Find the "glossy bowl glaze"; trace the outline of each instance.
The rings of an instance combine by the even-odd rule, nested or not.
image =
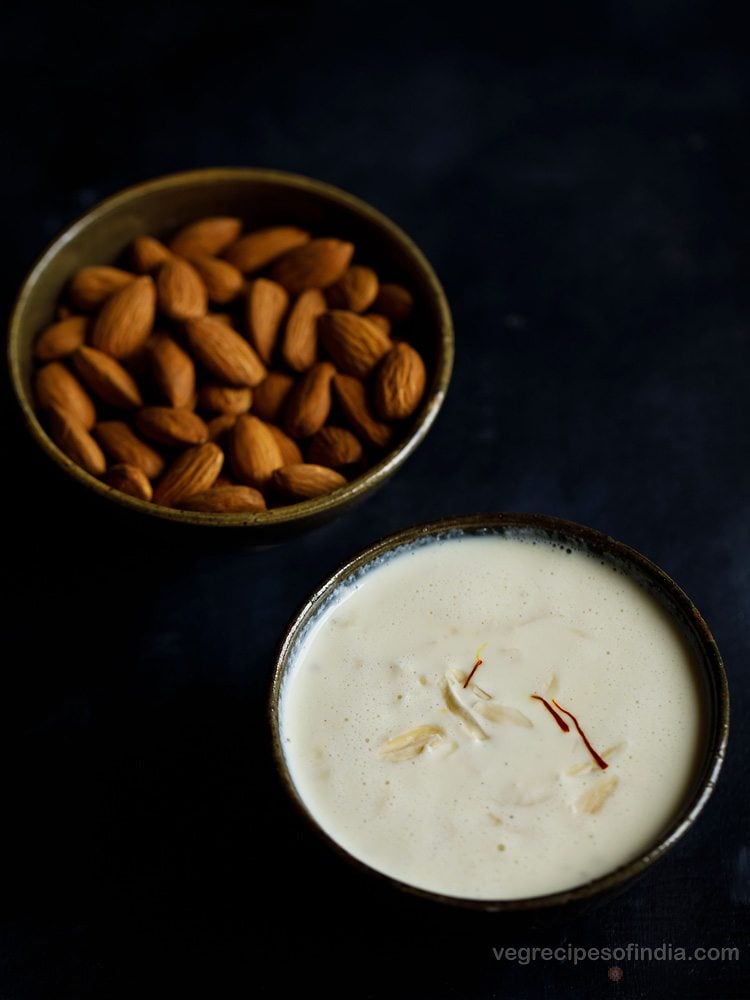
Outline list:
[[[34,440],[57,465],[87,489],[121,506],[166,522],[226,528],[242,528],[260,543],[275,541],[330,520],[378,488],[404,464],[428,432],[442,404],[449,383],[453,359],[453,327],[446,296],[430,264],[408,236],[390,220],[360,199],[320,181],[272,170],[241,168],[216,168],[169,175],[127,189],[99,203],[61,233],[38,259],[22,286],[11,317],[8,350],[11,379],[26,422]],[[371,264],[385,280],[401,282],[415,294],[415,308],[410,324],[415,345],[422,353],[427,367],[428,383],[422,403],[394,446],[378,463],[334,493],[307,501],[254,514],[195,513],[157,506],[118,492],[78,467],[52,441],[36,414],[31,385],[33,370],[32,345],[39,330],[52,321],[58,297],[72,274],[81,267],[115,262],[135,237],[144,234],[168,236],[182,225],[205,215],[239,215],[250,228],[282,223],[298,224],[320,235],[334,235],[356,243],[357,259]]]
[[[552,517],[532,514],[501,513],[458,516],[412,527],[374,543],[337,570],[310,597],[291,622],[279,648],[272,684],[269,710],[275,758],[282,781],[302,816],[339,856],[384,885],[390,885],[428,900],[481,911],[526,911],[576,909],[619,892],[665,854],[687,832],[702,811],[716,783],[726,751],[729,725],[729,696],[726,676],[719,651],[706,623],[687,595],[664,571],[635,550],[591,528]],[[279,712],[284,680],[309,629],[335,601],[342,588],[367,572],[372,566],[402,549],[446,538],[504,534],[535,538],[592,554],[630,576],[667,612],[694,655],[704,700],[704,745],[691,786],[680,808],[657,842],[639,857],[605,875],[578,886],[548,895],[508,900],[477,900],[448,896],[417,888],[385,875],[357,860],[323,831],[308,810],[290,775],[280,736]]]

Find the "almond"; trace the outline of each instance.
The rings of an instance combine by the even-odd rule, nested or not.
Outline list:
[[[351,311],[341,310],[332,310],[321,316],[318,322],[319,335],[322,345],[340,370],[346,374],[364,378],[373,370],[377,363],[392,347],[391,339],[368,320]]]
[[[157,278],[157,293],[159,309],[169,318],[179,321],[200,317],[206,314],[208,302],[208,295],[206,287],[199,273],[188,261],[176,257],[161,266]]]
[[[81,346],[85,341],[88,318],[81,316],[70,316],[46,327],[37,338],[34,347],[34,355],[36,359],[43,362],[61,359],[71,354]]]
[[[317,320],[327,309],[326,299],[319,289],[309,289],[301,294],[293,306],[286,323],[281,348],[281,355],[286,365],[296,372],[307,371],[317,360]]]
[[[55,320],[59,321],[70,318],[75,314],[74,310],[69,306],[64,303],[60,303],[55,310]]]
[[[227,261],[243,273],[250,273],[266,266],[283,254],[310,241],[310,234],[304,230],[291,226],[278,226],[255,231],[240,238],[227,249],[224,255]]]
[[[380,363],[374,380],[373,391],[375,406],[380,417],[385,420],[398,420],[407,418],[415,411],[423,395],[426,382],[426,373],[423,361],[418,352],[408,344],[401,342],[392,347]]]
[[[190,408],[195,395],[195,385],[196,377],[195,368],[192,358],[168,335],[158,334],[148,342],[148,358],[152,375],[157,387],[172,407],[181,408]]]
[[[164,460],[158,452],[135,435],[128,424],[118,421],[105,421],[97,424],[94,429],[94,435],[106,453],[119,464],[133,465],[141,469],[149,479],[156,479],[164,469]]]
[[[368,405],[364,386],[358,379],[347,375],[336,375],[333,380],[333,386],[339,405],[347,420],[357,435],[366,442],[378,448],[386,448],[392,436],[392,427],[377,420],[372,414]]]
[[[82,346],[73,356],[72,361],[77,373],[86,386],[106,403],[117,408],[132,409],[142,405],[142,399],[137,384],[128,371],[113,358],[93,348]]]
[[[304,461],[302,453],[296,442],[283,431],[280,427],[275,424],[267,424],[268,428],[271,432],[280,450],[284,465],[300,463]]]
[[[234,300],[240,293],[244,284],[244,279],[242,273],[226,261],[208,255],[193,258],[192,263],[205,285],[210,301],[219,304],[225,304]]]
[[[156,302],[156,292],[153,280],[150,276],[142,276],[133,280],[120,290],[111,295],[104,304],[95,321],[90,338],[90,345],[121,360],[135,353],[146,341],[153,326]]]
[[[346,484],[347,480],[339,473],[327,467],[306,463],[284,465],[273,473],[273,485],[286,496],[299,500],[304,500],[327,494]]]
[[[283,459],[278,445],[268,426],[255,416],[247,414],[239,415],[230,433],[229,448],[232,468],[235,476],[243,484],[254,486],[261,489],[267,485],[274,471],[283,464]]]
[[[290,294],[296,295],[309,288],[324,288],[336,282],[343,274],[348,266],[354,251],[353,244],[336,239],[320,238],[311,241],[290,251],[280,258],[272,268],[271,277],[286,288]]]
[[[136,466],[125,464],[119,464],[109,468],[103,477],[103,481],[112,488],[141,500],[149,501],[152,499],[153,491],[150,483],[143,470]]]
[[[152,406],[140,409],[137,413],[135,419],[136,426],[145,436],[162,444],[175,447],[204,443],[208,438],[208,430],[205,423],[198,415],[187,409]]]
[[[187,336],[192,351],[201,362],[216,378],[233,385],[255,387],[265,378],[266,368],[254,350],[242,337],[223,322],[214,318],[204,317],[199,319],[189,320],[186,325]]]
[[[183,509],[200,512],[238,513],[262,511],[266,509],[266,504],[262,493],[252,487],[237,485],[226,485],[195,494],[180,501],[179,506]]]
[[[298,438],[310,437],[325,424],[331,409],[331,381],[336,372],[334,366],[329,362],[319,362],[314,365],[301,379],[289,395],[284,408],[284,428],[291,437]]]
[[[392,328],[391,321],[381,314],[371,312],[365,314],[364,318],[376,326],[386,335],[390,336]]]
[[[378,294],[379,284],[375,271],[368,267],[356,265],[349,268],[340,279],[327,289],[327,298],[332,308],[350,310],[357,313],[362,313],[372,304]]]
[[[96,410],[90,397],[72,373],[61,362],[51,362],[37,371],[34,384],[37,401],[40,407],[46,410],[53,406],[75,418],[87,430],[92,428],[96,420]]]
[[[234,426],[237,416],[236,414],[223,413],[209,421],[207,425],[209,441],[223,442],[229,430]]]
[[[376,298],[373,303],[373,310],[377,313],[381,314],[393,322],[399,322],[405,320],[410,314],[413,308],[414,302],[412,294],[401,285],[391,283],[381,284]]]
[[[49,415],[51,434],[58,447],[74,462],[92,475],[98,476],[104,473],[106,469],[106,459],[99,446],[83,424],[68,412],[53,405],[49,410]]]
[[[278,422],[280,418],[286,399],[294,385],[294,379],[286,374],[278,372],[270,372],[264,380],[254,389],[253,398],[253,412],[263,420],[269,422]]]
[[[335,469],[361,461],[363,450],[360,442],[351,432],[344,428],[333,426],[327,426],[318,431],[312,438],[308,451],[308,458],[311,463],[327,466]]]
[[[282,286],[265,278],[258,278],[251,283],[248,291],[246,312],[249,338],[262,360],[266,363],[270,361],[280,324],[289,302],[289,296]]]
[[[200,408],[209,412],[237,415],[249,411],[252,401],[252,390],[245,387],[230,387],[218,385],[204,385],[199,392],[198,401]]]
[[[188,449],[175,460],[158,483],[154,492],[154,502],[167,506],[174,506],[187,497],[210,490],[222,469],[224,456],[220,448],[215,443],[210,442]]]
[[[241,232],[242,224],[239,219],[232,217],[207,217],[181,228],[169,244],[172,252],[188,259],[195,257],[218,254],[235,241]]]
[[[73,306],[85,312],[93,311],[105,302],[110,296],[135,280],[135,276],[131,273],[118,268],[106,266],[94,266],[81,269],[72,277],[69,288],[69,297]]]
[[[157,271],[161,265],[172,259],[172,254],[162,242],[150,236],[140,236],[135,239],[131,246],[131,258],[135,272],[142,274],[148,274]]]

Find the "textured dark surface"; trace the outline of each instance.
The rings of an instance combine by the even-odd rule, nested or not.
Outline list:
[[[165,537],[88,500],[32,450],[9,404],[7,448],[6,647],[1,696],[3,830],[8,837],[0,898],[0,998],[103,997],[158,988],[171,997],[191,983],[213,997],[323,987],[327,995],[380,997],[748,996],[750,862],[747,784],[749,510],[748,69],[729,5],[640,1],[633,4],[539,5],[481,15],[469,6],[250,4],[239,9],[194,3],[121,7],[6,4],[3,169],[4,299],[7,306],[33,256],[64,223],[102,196],[150,175],[199,165],[268,165],[318,176],[359,194],[399,222],[430,257],[445,285],[457,324],[457,366],[446,406],[427,442],[385,491],[329,528],[274,550],[245,552],[239,539],[219,549],[213,535]],[[703,611],[725,656],[734,701],[730,756],[717,791],[695,830],[630,891],[594,912],[536,926],[433,909],[373,892],[310,840],[279,793],[268,750],[264,700],[275,645],[290,615],[317,582],[352,552],[390,530],[443,514],[495,509],[541,511],[588,523],[640,549],[676,577]],[[687,949],[737,946],[740,961],[621,961],[623,981],[610,984],[607,961],[495,961],[493,946],[626,947],[629,943]]]

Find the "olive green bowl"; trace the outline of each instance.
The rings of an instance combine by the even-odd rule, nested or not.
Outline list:
[[[588,527],[554,517],[523,513],[486,513],[451,517],[411,527],[374,543],[339,568],[311,594],[289,625],[279,647],[269,697],[269,718],[275,760],[282,783],[303,820],[335,853],[364,877],[386,889],[394,888],[430,901],[477,911],[511,912],[516,916],[523,912],[543,911],[569,916],[621,893],[667,853],[689,831],[702,812],[716,784],[726,753],[729,728],[729,691],[722,659],[710,630],[688,595],[659,567],[631,547]],[[631,578],[666,614],[693,657],[703,711],[702,738],[691,781],[675,814],[650,846],[632,860],[597,878],[548,895],[506,899],[476,899],[445,895],[407,883],[371,868],[331,837],[315,817],[295,782],[285,750],[281,719],[285,686],[308,640],[338,601],[355,587],[362,587],[368,571],[399,554],[427,544],[464,537],[501,537],[518,538],[593,555],[605,565]]]
[[[429,430],[443,402],[451,374],[453,355],[453,329],[449,307],[443,290],[431,266],[410,238],[384,215],[352,195],[317,180],[273,170],[242,168],[216,168],[173,174],[131,187],[101,202],[64,230],[37,260],[22,287],[11,316],[8,349],[11,380],[25,419],[34,440],[59,467],[90,491],[125,508],[169,523],[243,529],[260,543],[279,540],[328,521],[378,488],[408,459]],[[408,334],[425,359],[429,379],[422,404],[394,446],[377,464],[330,495],[253,514],[196,513],[157,506],[116,491],[77,466],[54,444],[36,415],[31,386],[33,371],[32,345],[38,331],[53,320],[56,302],[68,279],[81,267],[115,262],[135,237],[144,234],[167,236],[184,224],[207,215],[231,215],[241,217],[249,229],[283,223],[298,224],[318,234],[344,238],[356,243],[356,260],[371,264],[385,280],[400,282],[413,292],[416,303]]]

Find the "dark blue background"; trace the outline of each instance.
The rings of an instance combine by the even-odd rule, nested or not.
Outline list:
[[[213,536],[167,538],[86,498],[36,453],[8,404],[6,444],[6,649],[0,704],[4,858],[0,914],[0,998],[181,994],[186,982],[216,997],[322,988],[328,996],[399,997],[747,996],[750,869],[748,790],[749,344],[748,258],[750,151],[747,54],[731,6],[695,0],[589,4],[453,5],[269,3],[229,4],[5,4],[2,172],[3,294],[8,305],[32,259],[58,229],[105,194],[159,173],[203,165],[268,165],[320,177],[369,200],[409,232],[438,269],[454,310],[458,358],[448,400],[435,428],[408,466],[377,497],[324,530],[271,551],[248,552],[239,537],[219,548]],[[290,615],[317,582],[352,552],[385,533],[427,518],[477,510],[536,510],[588,523],[640,549],[678,579],[705,614],[726,659],[733,697],[731,753],[716,793],[696,829],[631,891],[593,914],[539,927],[423,907],[377,892],[339,865],[299,825],[278,789],[268,751],[264,698],[275,645]],[[493,945],[741,947],[741,962],[622,962],[623,982],[609,984],[606,963],[496,963]]]

